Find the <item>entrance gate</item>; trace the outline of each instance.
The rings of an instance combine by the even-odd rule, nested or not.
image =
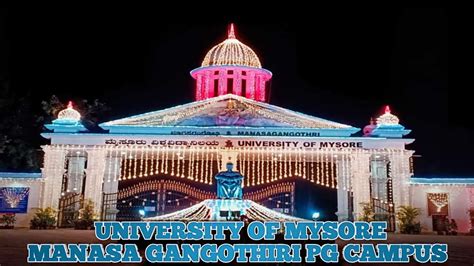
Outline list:
[[[80,209],[83,208],[84,198],[82,194],[73,193],[67,194],[61,197],[59,200],[58,216],[57,225],[59,227],[65,228],[70,227],[74,227],[74,221],[78,219]]]

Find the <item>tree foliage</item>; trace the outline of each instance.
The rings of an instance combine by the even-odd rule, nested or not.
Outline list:
[[[47,142],[39,134],[45,130],[44,125],[49,123],[56,118],[58,113],[67,106],[67,102],[60,100],[57,96],[53,95],[47,100],[37,101],[30,96],[18,96],[14,91],[10,89],[8,82],[0,79],[0,119],[3,123],[0,123],[0,171],[36,171],[40,168],[42,153],[39,146]],[[99,131],[97,124],[110,109],[107,105],[97,99],[94,100],[78,99],[74,108],[81,113],[84,126],[93,131]]]

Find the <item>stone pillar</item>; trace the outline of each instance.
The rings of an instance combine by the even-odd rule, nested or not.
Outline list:
[[[103,193],[108,194],[108,201],[106,206],[104,203],[104,209],[101,210],[103,215],[108,220],[115,220],[116,215],[118,212],[117,205],[117,201],[118,185],[121,172],[121,157],[120,153],[114,152],[110,152],[109,156],[106,157],[105,168],[103,183]]]
[[[67,183],[66,192],[72,192],[80,194],[84,191],[82,186],[83,186],[84,173],[86,160],[86,154],[84,154],[79,151],[73,151],[68,157],[68,162]]]
[[[107,152],[104,147],[103,149],[96,149],[88,150],[88,165],[86,171],[86,179],[84,191],[85,191],[84,195],[85,199],[89,199],[93,201],[94,205],[94,211],[99,214],[102,204],[102,194],[103,188],[102,184],[105,172],[106,160],[106,156]]]
[[[61,191],[63,178],[65,171],[64,167],[65,163],[66,152],[62,147],[58,147],[47,145],[42,147],[45,154],[44,157],[44,165],[42,169],[42,175],[44,179],[42,197],[40,207],[43,208],[51,207],[58,210],[59,199],[61,196]]]
[[[401,150],[389,155],[390,169],[390,174],[392,179],[393,187],[393,200],[395,209],[403,205],[408,205],[410,202],[410,183],[411,174],[410,171],[410,158],[414,151]]]
[[[352,185],[353,189],[353,204],[354,212],[353,210],[354,220],[358,218],[362,212],[362,207],[361,203],[370,203],[370,182],[369,184],[370,176],[369,166],[370,158],[370,154],[359,151],[354,155],[351,156]]]
[[[336,168],[338,188],[337,193],[337,204],[338,208],[336,214],[338,217],[338,221],[344,221],[349,220],[349,194],[348,187],[344,188],[342,184],[347,184],[350,179],[350,172],[348,168],[343,166],[343,160],[340,159],[336,161]]]
[[[388,179],[387,172],[387,161],[385,158],[376,155],[371,161],[370,164],[371,179],[372,193],[371,197],[376,198],[380,200],[386,201],[388,200],[387,189],[387,183]]]

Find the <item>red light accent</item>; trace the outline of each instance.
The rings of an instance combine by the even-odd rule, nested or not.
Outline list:
[[[391,112],[389,105],[386,105],[385,109],[385,113],[388,114],[392,113]]]
[[[228,39],[236,39],[235,33],[234,30],[234,25],[235,24],[231,23],[229,28],[228,35]]]
[[[73,106],[72,101],[69,101],[67,107],[68,108],[73,108]]]

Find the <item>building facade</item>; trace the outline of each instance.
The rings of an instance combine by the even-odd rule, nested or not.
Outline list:
[[[289,110],[269,103],[269,82],[273,73],[263,68],[255,52],[237,39],[233,26],[231,26],[226,40],[212,48],[205,57],[201,66],[190,73],[196,82],[194,102],[166,109],[128,117],[99,124],[104,132],[91,132],[81,124],[81,116],[70,103],[51,124],[45,125],[48,130],[41,135],[50,140],[50,144],[43,146],[44,162],[40,177],[33,178],[35,196],[30,196],[28,205],[32,207],[54,207],[60,211],[75,209],[77,205],[65,203],[91,199],[102,219],[115,220],[137,219],[137,208],[145,209],[153,215],[163,214],[189,206],[214,196],[214,174],[225,169],[226,163],[231,162],[243,176],[244,197],[264,204],[272,209],[293,215],[294,203],[294,180],[302,180],[308,184],[334,190],[337,195],[337,216],[339,220],[354,220],[360,217],[364,203],[372,205],[378,218],[388,221],[395,230],[395,210],[400,206],[411,205],[422,209],[422,225],[425,230],[433,230],[434,216],[443,215],[458,220],[460,231],[469,232],[474,195],[472,179],[448,181],[413,179],[412,150],[406,147],[415,140],[404,136],[410,133],[387,106],[384,113],[361,130],[356,127]],[[6,188],[30,179],[4,178],[0,176],[0,181]]]

